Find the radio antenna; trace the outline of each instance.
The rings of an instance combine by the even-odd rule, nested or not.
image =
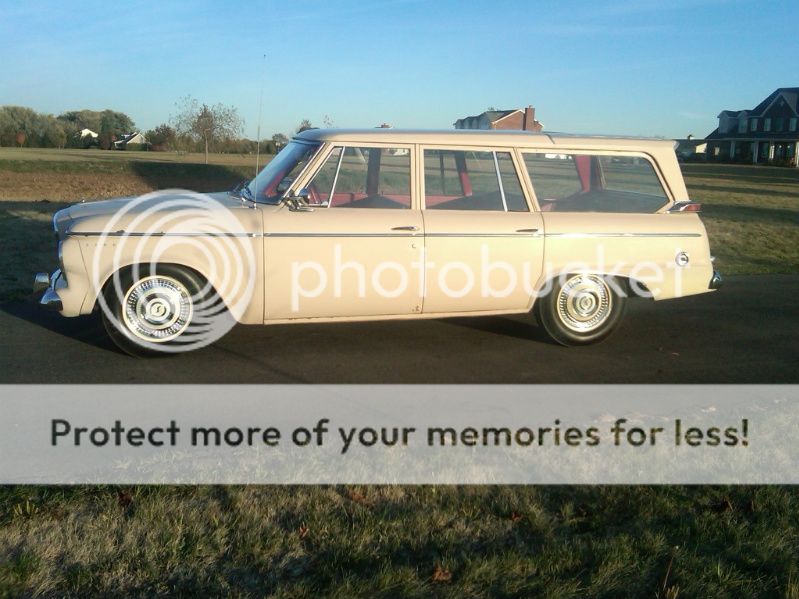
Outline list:
[[[255,176],[257,177],[259,170],[260,144],[261,138],[261,123],[262,113],[263,91],[265,74],[266,54],[263,54],[262,68],[258,114],[257,130],[256,151]]]

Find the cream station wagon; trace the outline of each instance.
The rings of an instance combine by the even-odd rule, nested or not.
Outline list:
[[[41,303],[71,317],[100,310],[108,333],[122,349],[135,354],[186,351],[214,341],[233,325],[352,320],[428,318],[532,313],[551,338],[564,345],[588,344],[605,338],[620,323],[628,296],[637,295],[660,300],[707,292],[719,287],[722,278],[714,271],[705,229],[687,193],[671,141],[489,131],[413,131],[377,129],[369,130],[309,130],[298,135],[252,180],[227,193],[203,194],[171,190],[141,197],[76,204],[54,216],[60,266],[53,274],[39,273],[34,287],[44,291]]]

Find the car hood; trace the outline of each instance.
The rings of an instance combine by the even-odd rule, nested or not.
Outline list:
[[[139,196],[122,197],[108,200],[76,204],[56,214],[54,224],[59,235],[109,234],[116,235],[134,233],[140,234],[193,233],[208,232],[208,227],[218,227],[223,233],[259,233],[262,227],[260,213],[251,202],[245,202],[225,192],[202,194],[177,190]]]

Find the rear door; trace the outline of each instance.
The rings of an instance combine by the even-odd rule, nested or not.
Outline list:
[[[428,146],[420,149],[420,167],[425,235],[425,294],[423,310],[427,314],[490,311],[521,311],[530,307],[533,290],[541,274],[543,255],[543,222],[540,214],[531,210],[531,204],[517,171],[517,159],[512,150],[505,148],[475,148]]]

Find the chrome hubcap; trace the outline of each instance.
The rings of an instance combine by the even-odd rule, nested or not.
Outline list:
[[[179,281],[167,276],[156,275],[140,279],[128,290],[123,301],[123,320],[130,333],[148,342],[164,342],[174,339],[183,333],[190,323],[193,311],[193,305],[191,294]]]
[[[610,315],[612,307],[612,294],[604,278],[597,275],[586,274],[575,276],[566,281],[559,292],[557,300],[557,314],[562,323],[568,328],[577,332],[588,332],[595,329],[604,323]]]

